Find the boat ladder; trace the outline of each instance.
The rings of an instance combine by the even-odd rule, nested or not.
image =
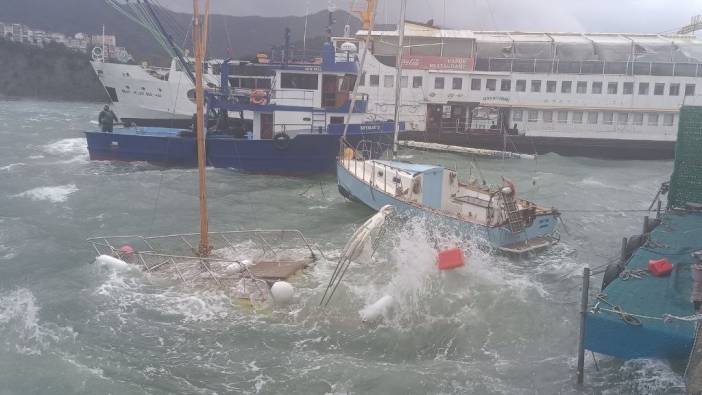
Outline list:
[[[322,110],[313,109],[311,112],[311,123],[312,133],[322,133],[326,130],[327,120],[327,115],[326,111]]]
[[[510,230],[514,233],[519,233],[524,231],[524,224],[521,217],[516,204],[515,200],[511,194],[506,194],[501,192],[502,199],[504,208],[507,213],[508,217],[508,221]]]

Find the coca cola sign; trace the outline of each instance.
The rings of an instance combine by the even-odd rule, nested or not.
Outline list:
[[[449,57],[422,55],[406,55],[402,57],[402,67],[406,69],[440,70],[451,70],[472,71],[474,68],[474,62],[473,58],[459,57]]]

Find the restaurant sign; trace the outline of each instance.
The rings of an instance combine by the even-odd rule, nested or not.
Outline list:
[[[459,57],[429,56],[430,55],[405,55],[402,59],[402,67],[405,69],[441,70],[451,70],[472,71],[474,68],[474,62],[473,58]]]

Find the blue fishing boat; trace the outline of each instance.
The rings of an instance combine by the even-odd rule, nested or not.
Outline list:
[[[702,107],[683,106],[681,110],[676,149],[674,170],[669,183],[665,183],[657,195],[657,199],[668,192],[667,209],[658,211],[655,219],[644,221],[643,233],[624,240],[620,259],[607,267],[600,292],[591,303],[585,322],[585,349],[623,359],[640,358],[687,359],[695,341],[696,323],[702,318],[698,310],[702,302],[702,267],[700,259],[702,244],[700,233],[702,226],[702,159],[699,154],[702,149]],[[664,272],[659,272],[656,266],[662,262],[669,268]]]
[[[220,63],[221,88],[210,88],[205,95],[207,110],[206,159],[209,166],[261,173],[300,174],[334,171],[341,136],[351,143],[357,143],[363,140],[388,146],[393,139],[394,125],[392,121],[377,121],[367,112],[368,96],[356,94],[354,89],[358,75],[358,64],[355,44],[343,42],[338,48],[328,41],[323,48],[322,56],[312,61],[248,62],[225,60]],[[116,128],[112,134],[93,131],[86,132],[88,151],[92,160],[146,161],[161,165],[191,167],[198,163],[194,133],[186,129],[146,127]]]

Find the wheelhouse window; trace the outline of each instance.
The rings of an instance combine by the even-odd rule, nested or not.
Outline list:
[[[558,123],[567,123],[568,119],[568,111],[558,111]]]
[[[694,96],[695,94],[695,84],[686,84],[685,87],[685,93],[684,91],[685,96]]]
[[[531,83],[531,92],[540,92],[541,90],[541,80],[532,80]]]
[[[461,90],[462,88],[462,78],[458,77],[454,77],[452,80],[452,89],[455,90]]]
[[[434,88],[437,89],[444,89],[444,77],[435,77],[434,80]]]
[[[648,95],[649,93],[649,83],[645,82],[642,82],[638,84],[638,94],[641,95]]]
[[[626,95],[632,95],[633,93],[633,82],[624,82],[623,85],[623,94]]]
[[[618,83],[616,82],[609,82],[607,86],[607,93],[616,95],[618,90]]]
[[[472,78],[471,81],[471,90],[473,90],[477,91],[481,90],[481,79],[477,78]]]
[[[501,82],[501,91],[511,91],[511,80],[509,79],[502,79]]]
[[[672,96],[679,96],[680,90],[680,84],[678,83],[671,83],[669,86],[669,95]]]
[[[384,75],[384,87],[386,88],[390,88],[394,87],[394,76],[392,75]]]
[[[379,86],[379,75],[370,75],[369,82],[369,83],[371,87],[375,86],[375,87]]]
[[[578,81],[576,87],[576,93],[581,94],[586,94],[587,92],[587,82],[585,81]]]
[[[654,95],[662,95],[664,94],[664,90],[665,84],[663,83],[656,83],[654,86]]]
[[[496,79],[487,79],[486,82],[486,90],[491,91],[495,91],[496,89]]]
[[[515,88],[517,92],[525,92],[526,90],[526,80],[518,80],[517,79]]]
[[[552,123],[553,119],[553,112],[551,111],[543,111],[543,122],[546,123]]]
[[[561,84],[561,93],[565,93],[568,94],[572,92],[572,81],[562,81]]]
[[[592,94],[602,94],[602,82],[593,82],[592,85]]]
[[[557,81],[547,81],[546,88],[546,92],[549,93],[556,93]]]
[[[648,125],[651,126],[657,126],[659,121],[659,114],[657,113],[648,113]]]
[[[588,124],[598,124],[599,112],[588,112]]]
[[[318,74],[288,73],[281,73],[281,88],[286,89],[293,89],[318,90]],[[371,78],[372,81],[372,75]]]
[[[422,87],[423,83],[422,76],[414,76],[413,79],[413,88],[418,88]]]

